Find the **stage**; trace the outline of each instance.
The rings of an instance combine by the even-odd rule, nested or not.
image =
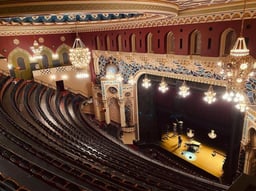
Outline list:
[[[161,147],[186,161],[203,170],[209,173],[218,178],[220,178],[223,174],[222,166],[223,166],[226,156],[223,152],[212,147],[210,147],[204,144],[199,142],[194,139],[190,139],[186,136],[181,134],[182,142],[180,147],[178,147],[178,135],[175,135],[171,132],[170,132],[167,134],[162,135],[162,140],[160,144]]]

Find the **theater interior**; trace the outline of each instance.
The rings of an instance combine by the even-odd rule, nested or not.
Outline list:
[[[252,0],[135,0],[85,0],[81,1],[51,0],[40,1],[36,0],[0,0],[0,190],[11,191],[141,191],[256,191],[256,17],[256,1]]]

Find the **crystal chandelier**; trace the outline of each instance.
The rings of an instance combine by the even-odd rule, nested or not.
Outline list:
[[[252,76],[254,75],[256,68],[256,63],[255,59],[251,56],[249,54],[249,50],[246,45],[245,39],[242,34],[243,34],[244,20],[244,16],[246,4],[246,0],[244,0],[244,5],[242,19],[241,27],[240,36],[236,41],[228,56],[224,58],[222,62],[218,64],[221,66],[221,75],[222,73],[224,79],[227,80],[226,92],[223,96],[224,99],[228,101],[232,101],[237,103],[236,108],[237,108],[242,112],[246,111],[247,106],[244,94],[245,86],[246,81]]]
[[[118,72],[115,76],[116,81],[121,82],[123,81],[123,78],[121,72]]]
[[[128,80],[128,82],[130,85],[134,85],[135,83],[134,77],[132,76],[130,76]]]
[[[240,91],[235,91],[231,89],[228,90],[228,88],[222,98],[227,101],[230,102],[236,102],[234,103],[244,102],[245,100],[245,95],[244,97],[243,93],[238,92]]]
[[[212,88],[211,84],[207,92],[204,93],[205,96],[204,96],[203,100],[209,104],[211,104],[215,102],[216,100],[216,92],[214,92],[213,87]]]
[[[189,95],[190,95],[189,89],[190,89],[186,84],[185,80],[179,88],[179,90],[178,94],[184,98],[188,96]]]
[[[245,112],[248,108],[247,104],[245,103],[247,102],[240,102],[236,104],[235,107],[242,112]]]
[[[81,79],[89,78],[89,75],[87,71],[79,71],[81,70],[77,71],[76,76],[76,78]]]
[[[142,82],[142,86],[145,88],[149,88],[151,85],[151,80],[149,79],[148,78],[146,74]]]
[[[90,62],[91,58],[91,54],[88,48],[87,49],[81,39],[77,35],[72,47],[69,51],[69,58],[73,66],[74,65],[78,69],[87,67]]]
[[[164,93],[169,89],[167,84],[164,79],[165,78],[162,78],[161,83],[160,83],[158,88],[160,92],[161,91],[163,93]]]
[[[33,46],[30,47],[30,48],[33,53],[33,57],[38,59],[42,58],[41,53],[43,49],[43,47],[39,45],[39,44],[36,39],[35,41],[34,39]]]

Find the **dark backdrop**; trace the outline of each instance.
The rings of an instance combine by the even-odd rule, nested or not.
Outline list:
[[[186,82],[190,88],[191,94],[185,98],[180,97],[177,92],[183,81],[167,78],[165,79],[169,86],[169,90],[163,94],[157,89],[161,80],[161,77],[150,75],[147,76],[151,79],[152,85],[150,88],[146,89],[141,85],[144,74],[138,81],[137,87],[138,91],[138,105],[140,142],[151,143],[160,141],[161,137],[161,134],[166,132],[168,127],[172,131],[172,123],[180,120],[184,121],[183,130],[184,135],[189,127],[194,130],[196,139],[206,144],[222,150],[227,153],[227,159],[225,167],[229,169],[229,176],[232,176],[235,172],[234,165],[237,165],[241,137],[242,131],[244,114],[239,111],[235,108],[233,103],[229,103],[225,101],[221,97],[225,91],[224,87],[212,86],[217,93],[217,101],[212,104],[208,104],[203,100],[204,92],[208,90],[209,85],[192,82]],[[207,136],[211,129],[215,130],[217,134],[217,138],[212,140]]]

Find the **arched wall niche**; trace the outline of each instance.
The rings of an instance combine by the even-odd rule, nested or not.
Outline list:
[[[174,53],[175,43],[175,38],[173,32],[169,32],[167,35],[166,40],[166,53],[169,54]]]
[[[68,46],[68,45],[64,43],[62,44],[57,48],[56,53],[58,55],[60,64],[63,65],[69,65],[70,63],[68,54],[69,52],[70,46]]]
[[[196,30],[193,31],[190,36],[190,54],[193,55],[201,55],[201,51],[202,41],[201,33],[200,31],[196,29]]]
[[[33,78],[32,71],[34,70],[43,69],[62,66],[63,65],[69,65],[70,63],[69,59],[68,54],[69,47],[65,44],[63,44],[56,49],[56,53],[51,49],[49,47],[43,46],[42,45],[43,49],[41,53],[42,58],[37,58],[24,49],[18,47],[13,50],[8,56],[8,63],[13,66],[13,68],[11,72],[13,75],[13,77],[15,77],[29,80]],[[20,67],[18,63],[18,58],[23,60],[25,67]]]
[[[40,68],[37,69],[44,69],[53,67],[53,57],[52,59],[53,52],[50,48],[43,46],[43,50],[42,50],[41,54],[43,57],[42,59],[38,59],[38,61]]]
[[[32,78],[32,74],[30,64],[31,63],[30,59],[31,55],[25,50],[18,47],[17,46],[8,56],[8,64],[12,65],[12,68],[10,73],[14,76],[13,77],[21,78],[26,79],[30,79]],[[19,65],[19,61],[23,61],[22,62],[24,65],[24,67],[20,67]]]
[[[229,55],[230,51],[232,48],[234,44],[236,39],[236,35],[235,30],[231,28],[227,28],[226,31],[225,29],[221,35],[220,42],[220,50],[219,55],[221,56],[225,56]]]

